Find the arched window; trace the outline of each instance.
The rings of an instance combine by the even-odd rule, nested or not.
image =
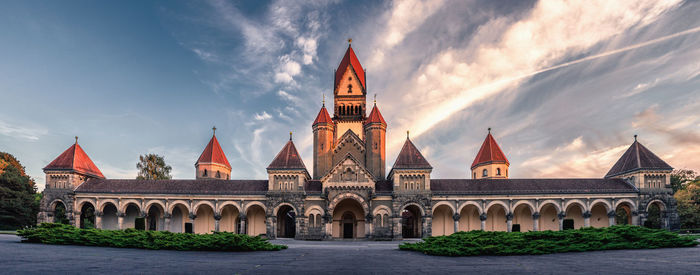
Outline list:
[[[495,174],[500,176],[501,175],[501,171],[500,168],[497,168],[496,172],[497,173]]]
[[[406,191],[408,188],[408,184],[409,183],[405,182],[405,187]]]
[[[382,226],[388,226],[389,221],[388,220],[388,214],[384,214],[383,217],[383,221]]]
[[[203,177],[207,177],[207,169],[204,169],[203,176]]]
[[[221,176],[220,171],[217,171],[216,174],[216,178],[218,178],[216,179],[221,178]]]
[[[321,226],[321,216],[320,214],[316,214],[316,226],[319,227]]]
[[[382,222],[381,219],[381,215],[379,214],[378,213],[375,217],[375,221],[374,221],[376,226],[381,226]]]
[[[311,214],[310,216],[309,214],[309,225],[314,226],[315,224],[315,215]]]
[[[487,177],[488,176],[488,172],[487,169],[483,169],[482,174],[483,177]]]
[[[352,84],[349,84],[348,87],[348,93],[352,93]]]
[[[476,174],[474,171],[473,175],[473,179],[476,179]]]

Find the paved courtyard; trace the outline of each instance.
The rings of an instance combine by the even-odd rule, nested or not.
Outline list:
[[[316,242],[289,240],[275,240],[274,242],[288,245],[289,249],[278,252],[199,252],[157,251],[95,247],[47,245],[19,243],[20,238],[13,235],[0,235],[0,273],[6,274],[27,273],[177,273],[196,273],[253,274],[306,273],[310,274],[325,273],[441,273],[463,273],[467,272],[494,273],[530,273],[545,274],[564,273],[637,274],[644,273],[687,274],[700,272],[700,247],[670,249],[609,251],[557,254],[536,256],[480,257],[435,257],[396,249],[399,242],[340,241]]]

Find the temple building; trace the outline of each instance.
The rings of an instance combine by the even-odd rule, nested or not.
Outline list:
[[[46,185],[38,218],[39,222],[51,222],[66,219],[75,226],[117,229],[140,227],[145,229],[206,234],[216,230],[277,238],[313,239],[318,240],[347,238],[388,239],[418,238],[471,230],[504,231],[560,230],[585,227],[603,227],[621,223],[679,229],[679,221],[670,185],[670,166],[636,140],[603,178],[514,179],[509,177],[509,162],[490,130],[468,170],[465,164],[465,179],[438,179],[430,177],[433,167],[420,151],[420,144],[414,144],[408,133],[400,152],[388,171],[386,165],[386,133],[388,125],[375,102],[368,106],[365,71],[352,48],[349,46],[334,74],[332,116],[324,101],[311,127],[313,134],[313,156],[312,171],[308,170],[297,149],[291,135],[267,168],[268,178],[252,180],[237,179],[214,133],[196,163],[194,179],[155,180],[107,179],[77,142],[44,168]]]

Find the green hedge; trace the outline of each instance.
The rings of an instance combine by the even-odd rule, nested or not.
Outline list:
[[[501,255],[534,255],[567,252],[578,252],[600,250],[629,249],[644,249],[674,247],[688,247],[698,245],[694,237],[682,236],[665,230],[651,229],[637,226],[620,225],[604,228],[586,228],[575,230],[528,232],[492,232],[480,231],[458,232],[448,236],[429,237],[417,243],[403,243],[398,247],[402,250],[408,250],[419,251],[429,255],[452,256]]]
[[[268,251],[286,249],[285,245],[275,245],[257,236],[253,237],[246,235],[223,232],[216,232],[212,234],[198,234],[176,233],[161,231],[144,231],[132,229],[120,230],[82,229],[68,225],[49,223],[43,223],[37,227],[18,230],[18,235],[23,237],[23,242],[51,244],[99,246],[130,248],[180,250],[225,251]]]

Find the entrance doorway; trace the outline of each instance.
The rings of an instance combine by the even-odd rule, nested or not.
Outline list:
[[[421,238],[421,218],[420,211],[417,206],[413,205],[408,205],[402,212],[402,238]]]
[[[294,238],[296,232],[295,216],[296,216],[293,208],[287,205],[283,205],[278,211],[277,220],[278,230],[278,237],[285,238]]]
[[[354,215],[350,212],[345,212],[342,217],[342,225],[343,223],[342,230],[343,230],[342,234],[343,238],[350,239],[355,237],[354,232],[355,225],[356,223]]]

